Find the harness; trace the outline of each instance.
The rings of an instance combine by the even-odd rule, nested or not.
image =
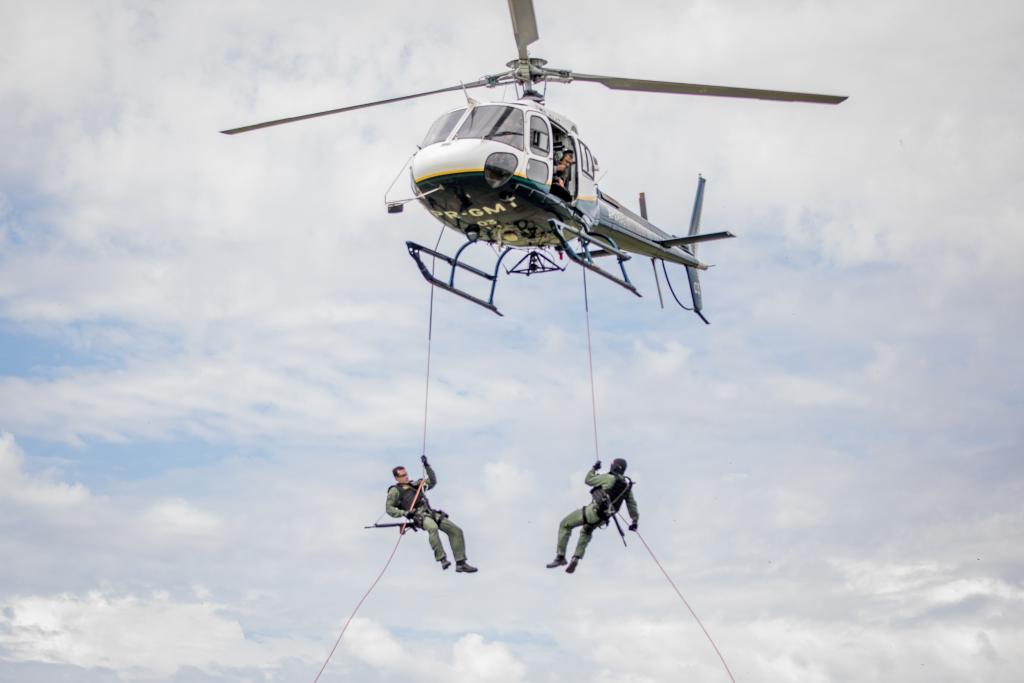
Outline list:
[[[591,489],[593,503],[598,514],[598,520],[592,524],[598,526],[604,526],[619,510],[625,498],[633,486],[633,481],[624,475],[613,474],[616,480],[608,490],[600,486],[596,486]],[[586,505],[583,509],[584,522],[586,522]]]
[[[436,510],[432,508],[425,494],[421,491],[415,506],[412,510],[414,517],[410,520],[409,525],[415,528],[423,528],[422,521],[424,517],[429,516],[439,525],[443,519],[448,517],[447,513],[442,510]],[[418,484],[411,484],[405,485],[394,484],[387,490],[397,489],[399,493],[399,506],[403,511],[409,510],[415,496]]]
[[[409,510],[412,505],[418,485],[410,484],[405,485],[394,484],[388,488],[389,494],[392,489],[397,489],[399,493],[399,506],[404,510]],[[426,507],[429,511],[430,507],[425,494],[421,491],[419,497],[416,501],[415,509],[418,511],[420,507]]]

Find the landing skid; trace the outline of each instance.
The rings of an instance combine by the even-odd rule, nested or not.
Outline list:
[[[452,257],[408,240],[406,243],[409,254],[415,261],[421,273],[430,284],[450,292],[470,301],[500,316],[504,316],[496,307],[493,302],[498,275],[502,260],[512,249],[507,246],[499,255],[493,273],[488,273],[473,266],[459,261],[462,251],[475,242],[467,241]],[[455,276],[460,268],[491,283],[489,297],[485,300],[457,287],[455,283]],[[451,266],[450,274],[447,282],[436,277],[426,266],[421,257],[421,252],[447,263]]]
[[[629,279],[624,266],[624,262],[630,259],[630,255],[620,250],[611,238],[600,237],[575,228],[552,218],[549,223],[563,250],[570,259],[581,266],[598,274],[626,289],[638,297],[642,296]],[[622,274],[621,278],[609,271],[594,264],[594,256],[615,255]],[[582,248],[580,252],[575,251],[569,243],[572,238],[578,239]],[[598,246],[598,250],[592,252],[590,248],[592,244]],[[566,237],[567,232],[571,237]]]
[[[503,315],[494,304],[494,296],[502,262],[513,248],[505,247],[499,254],[492,272],[487,272],[459,260],[463,252],[476,241],[467,241],[451,256],[407,240],[407,250],[416,263],[423,277],[431,284],[474,303],[498,315]],[[552,230],[560,244],[558,248],[566,254],[571,261],[617,284],[637,296],[641,296],[634,285],[630,282],[623,263],[630,259],[630,255],[620,250],[612,239],[591,234],[563,223],[555,219],[548,219]],[[531,251],[513,266],[508,272],[528,275],[564,269],[539,252]],[[491,283],[487,299],[472,294],[456,285],[456,274],[461,270]],[[450,268],[447,280],[437,277],[433,271],[433,265],[429,269],[422,259],[423,254],[448,264]],[[594,257],[615,255],[622,273],[621,277],[595,264]],[[579,240],[579,252],[570,245],[570,240]]]

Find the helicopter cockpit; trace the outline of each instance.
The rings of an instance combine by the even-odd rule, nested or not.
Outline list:
[[[414,186],[425,180],[435,180],[448,176],[466,177],[479,172],[496,188],[515,176],[573,206],[584,194],[588,200],[593,200],[593,165],[585,145],[576,137],[575,124],[560,115],[541,108],[532,102],[510,103],[480,103],[448,112],[437,119],[430,128],[412,162]],[[563,160],[567,152],[573,155],[566,165]]]
[[[424,147],[447,140],[458,125],[453,139],[478,139],[499,141],[522,151],[524,147],[524,118],[522,110],[512,106],[483,104],[472,108],[464,122],[462,120],[466,112],[465,107],[443,115],[434,122],[420,146]]]
[[[453,139],[476,139],[493,140],[507,144],[521,151],[524,149],[524,117],[521,109],[505,105],[479,105],[472,108],[465,120],[459,128]]]
[[[420,146],[422,148],[446,140],[449,136],[454,128],[461,119],[467,109],[463,108],[445,114],[440,117],[432,124]]]

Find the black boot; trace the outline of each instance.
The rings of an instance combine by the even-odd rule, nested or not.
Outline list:
[[[573,557],[571,561],[565,571],[570,574],[574,573],[581,558],[577,557]]]
[[[564,555],[558,554],[554,560],[546,565],[547,568],[554,568],[566,565],[567,563]]]
[[[456,572],[474,573],[479,570],[475,567],[468,564],[466,560],[462,560],[456,562]]]
[[[449,560],[445,557],[440,560],[442,570],[447,570],[450,566],[451,564]]]

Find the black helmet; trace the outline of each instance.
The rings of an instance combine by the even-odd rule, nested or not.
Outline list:
[[[627,465],[627,460],[620,458],[615,458],[610,467],[610,472],[616,474],[622,474],[626,471]]]

